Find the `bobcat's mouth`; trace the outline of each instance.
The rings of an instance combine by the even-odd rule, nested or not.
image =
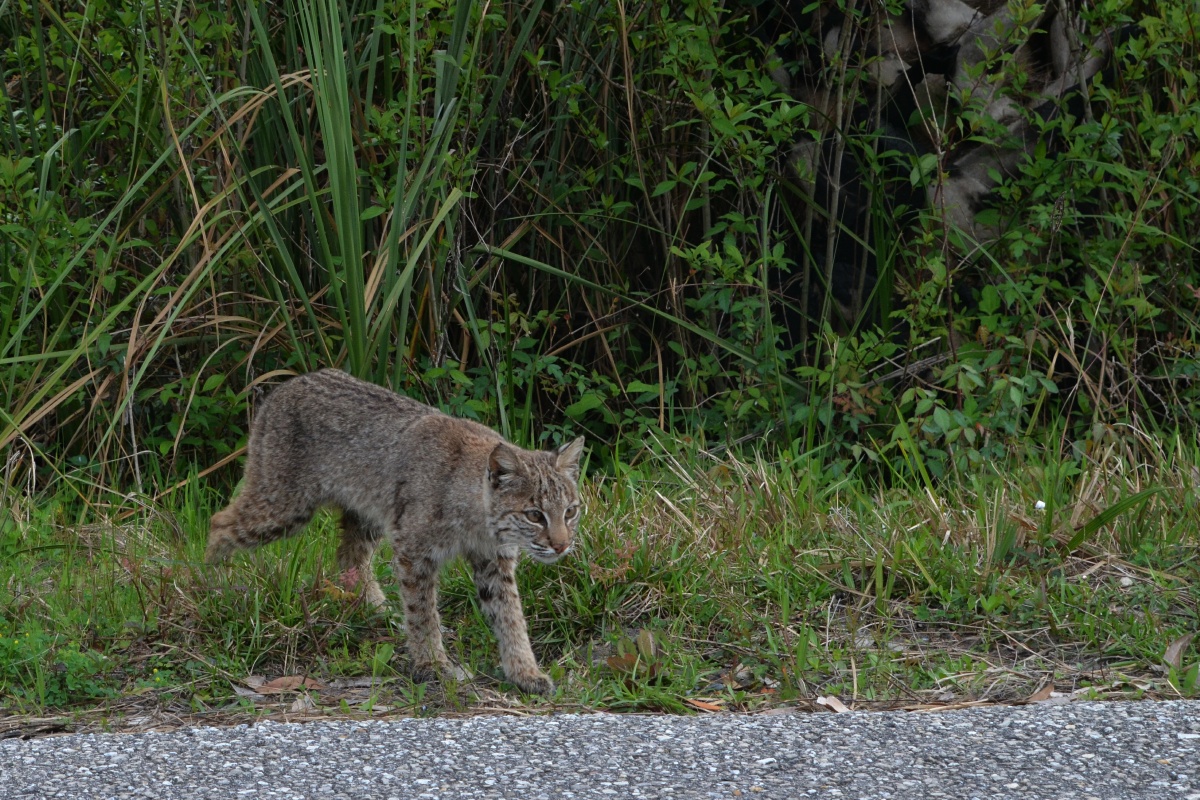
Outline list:
[[[541,563],[548,564],[553,564],[571,552],[573,545],[568,545],[561,553],[557,552],[551,547],[531,543],[527,548],[527,551],[533,559]]]

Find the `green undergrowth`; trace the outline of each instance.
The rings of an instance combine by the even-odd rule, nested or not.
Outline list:
[[[743,458],[694,452],[688,458],[646,453],[637,466],[588,480],[581,544],[572,557],[552,568],[525,561],[518,574],[535,650],[560,687],[553,698],[525,697],[504,680],[466,568],[456,562],[442,576],[441,607],[449,652],[473,672],[473,680],[443,686],[414,684],[407,678],[401,620],[371,613],[334,575],[335,520],[323,513],[302,536],[212,567],[200,563],[208,518],[227,495],[197,479],[155,503],[128,496],[78,515],[68,497],[36,500],[12,495],[0,519],[0,714],[98,711],[118,718],[148,708],[218,720],[222,714],[439,713],[520,707],[684,712],[805,706],[830,695],[856,707],[909,707],[972,701],[1197,695],[1199,654],[1186,635],[1200,625],[1194,587],[1200,575],[1200,452],[1176,442],[1151,467],[1112,452],[1075,461],[1032,450],[951,485],[898,481],[888,486],[829,476],[819,457]],[[393,602],[390,567],[383,557],[376,564]]]

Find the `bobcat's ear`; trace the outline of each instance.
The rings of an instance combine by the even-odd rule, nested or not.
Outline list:
[[[522,467],[519,455],[513,447],[502,442],[496,445],[489,456],[488,465],[488,475],[490,483],[494,488],[523,475]]]
[[[580,473],[580,460],[586,439],[581,436],[574,440],[556,449],[556,468],[569,474],[577,480]]]

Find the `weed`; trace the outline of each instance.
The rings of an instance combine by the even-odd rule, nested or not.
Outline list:
[[[1195,581],[1197,509],[1190,480],[1192,465],[1180,452],[1169,469],[1128,464],[1113,456],[1064,468],[1061,457],[1031,453],[964,488],[930,492],[922,482],[889,487],[851,480],[803,491],[803,464],[818,472],[829,466],[811,455],[788,462],[705,457],[648,456],[644,476],[595,480],[586,487],[586,523],[578,555],[553,568],[526,563],[517,573],[535,648],[562,688],[554,702],[612,709],[672,710],[757,707],[833,694],[861,704],[916,704],[954,699],[1022,699],[1048,679],[1106,697],[1126,693],[1195,694],[1195,648],[1185,635],[1200,619],[1190,585]],[[335,539],[331,518],[320,515],[303,537],[271,545],[219,568],[200,566],[205,522],[217,499],[189,491],[153,513],[138,505],[127,522],[64,523],[60,499],[32,518],[9,523],[10,553],[0,568],[0,680],[9,709],[74,706],[145,690],[167,707],[241,708],[229,687],[253,675],[309,675],[326,687],[308,694],[318,706],[339,706],[338,681],[366,680],[350,707],[366,714],[382,707],[425,713],[506,701],[494,644],[465,567],[453,563],[442,578],[442,608],[448,648],[476,677],[442,692],[407,682],[396,618],[374,614],[328,579]],[[1056,512],[1040,519],[1030,499],[1050,493]],[[1100,520],[1073,549],[1079,520]],[[1135,546],[1120,522],[1127,516],[1140,532]],[[379,563],[380,578],[390,587],[390,566]],[[1164,661],[1163,641],[1176,643]]]

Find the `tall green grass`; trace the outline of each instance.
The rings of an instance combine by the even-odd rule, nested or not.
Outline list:
[[[1194,477],[1200,456],[1193,444],[1165,443],[1161,462],[1149,466],[1111,450],[1074,469],[1062,467],[1061,454],[1036,451],[977,475],[971,484],[932,490],[917,481],[886,487],[855,477],[833,480],[827,460],[815,452],[778,461],[660,452],[625,474],[589,481],[579,549],[554,568],[525,562],[517,574],[536,651],[562,688],[543,707],[681,711],[806,706],[826,694],[863,708],[1026,700],[1048,681],[1073,698],[1196,696],[1197,650],[1183,638],[1196,627],[1200,504]],[[477,676],[453,687],[410,683],[398,616],[376,616],[335,577],[335,520],[322,514],[300,538],[271,545],[216,568],[201,564],[208,515],[223,499],[192,481],[169,501],[151,507],[125,498],[79,516],[69,496],[35,504],[16,496],[0,517],[0,709],[10,713],[99,707],[111,724],[156,710],[214,720],[287,711],[296,695],[251,697],[256,678],[304,675],[324,686],[310,693],[317,713],[371,713],[378,705],[413,714],[530,703],[501,679],[496,649],[465,565],[449,565],[442,576],[441,606],[451,653]],[[376,568],[393,602],[396,589],[386,558]],[[353,678],[373,678],[383,683],[357,691]]]

